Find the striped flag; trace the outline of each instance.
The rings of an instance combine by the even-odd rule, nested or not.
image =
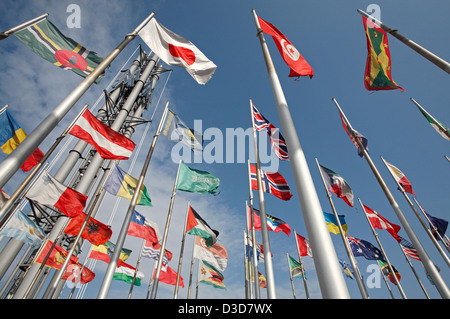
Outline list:
[[[147,241],[146,241],[143,248],[142,253],[142,257],[150,258],[153,259],[158,260],[159,256],[160,256],[161,246],[159,243],[155,243]],[[165,251],[163,258],[163,264],[167,264],[172,258],[172,254],[170,251],[166,250]]]
[[[414,191],[412,190],[412,186],[411,184],[404,174],[395,166],[391,164],[384,160],[389,170],[392,174],[397,182],[397,183],[401,185],[405,192],[407,192],[413,195],[415,195]]]
[[[90,51],[75,41],[61,33],[49,20],[45,19],[22,30],[14,33],[15,36],[35,53],[56,66],[64,70],[71,70],[75,73],[83,77],[87,76],[104,60],[97,53]],[[104,76],[104,73],[96,79],[95,83],[99,83]]]
[[[291,231],[291,227],[284,221],[276,217],[266,214],[267,224],[269,231],[273,231],[278,234],[281,230],[289,236]],[[260,212],[258,209],[254,208],[253,207],[254,225],[256,231],[261,230],[261,223]],[[247,208],[249,222],[251,217],[250,212],[250,208],[248,205]],[[250,221],[249,223],[249,231],[250,229]]]
[[[275,153],[279,159],[284,160],[289,160],[288,152],[287,148],[286,143],[278,128],[271,124],[259,111],[251,101],[252,107],[252,113],[253,119],[255,126],[258,131],[263,131],[261,130],[266,129],[271,144],[274,149]]]
[[[353,136],[349,127],[348,128],[343,118],[343,116],[341,112],[339,110],[341,119],[344,129],[348,135],[351,140],[357,148],[359,157],[363,157],[363,153],[359,147],[358,143],[357,142]],[[358,131],[354,130],[353,130],[363,146],[366,151],[368,152],[368,140],[361,134]]]
[[[263,191],[271,194],[281,199],[286,201],[290,199],[293,195],[291,194],[290,189],[286,181],[282,175],[276,172],[272,173],[273,172],[266,172],[260,169],[262,182]],[[258,190],[257,178],[256,173],[256,167],[250,163],[250,174],[252,189],[254,190]]]
[[[220,271],[224,271],[227,266],[228,260],[228,255],[227,251],[224,246],[216,243],[209,248],[207,247],[204,239],[200,237],[196,236],[195,239],[195,243],[194,248],[193,257],[207,262],[216,268]]]
[[[411,243],[405,239],[399,236],[401,238],[400,245],[405,254],[410,257],[416,260],[421,261],[421,260],[417,252],[417,251]]]
[[[198,279],[200,283],[202,283],[210,285],[216,288],[222,289],[226,289],[226,288],[223,282],[224,278],[223,276],[216,268],[204,261],[200,260],[199,263],[199,268]]]
[[[319,168],[323,176],[328,189],[346,202],[349,206],[353,207],[353,193],[350,187],[346,181],[338,174],[331,170],[319,164]]]
[[[199,214],[189,205],[189,209],[185,232],[191,235],[198,236],[204,239],[207,246],[210,247],[217,241],[217,237],[220,233],[216,230],[213,230]]]

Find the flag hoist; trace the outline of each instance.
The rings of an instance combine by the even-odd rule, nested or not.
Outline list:
[[[323,298],[332,299],[346,299],[350,298],[349,294],[333,244],[327,227],[324,218],[323,213],[305,157],[280,83],[261,28],[255,10],[252,10],[262,50],[266,65],[280,120],[282,129],[288,150],[290,161],[304,219],[306,228],[314,256],[314,261],[319,283]]]
[[[388,200],[396,215],[412,243],[416,249],[422,261],[423,265],[435,284],[438,291],[443,299],[450,299],[450,292],[442,277],[431,260],[405,216],[399,206],[373,162],[361,140],[360,134],[355,130],[352,127],[335,98],[332,98],[341,116],[343,122],[349,135],[358,147],[358,150],[366,160],[369,166]]]

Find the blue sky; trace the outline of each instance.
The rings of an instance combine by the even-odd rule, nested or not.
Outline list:
[[[448,142],[437,134],[409,99],[414,98],[442,123],[450,126],[448,75],[393,37],[389,37],[393,78],[404,90],[369,92],[364,87],[363,78],[367,53],[365,36],[361,17],[355,10],[366,10],[371,3],[379,5],[382,22],[448,61],[448,23],[446,17],[450,4],[440,1],[376,1],[308,1],[127,1],[9,1],[0,14],[2,31],[48,11],[50,20],[65,34],[105,57],[152,11],[156,11],[156,19],[169,29],[191,41],[219,67],[206,86],[200,86],[181,68],[174,69],[163,93],[141,152],[131,174],[137,176],[166,101],[170,100],[170,107],[189,125],[201,119],[203,131],[214,128],[223,133],[223,162],[190,164],[194,168],[208,171],[221,179],[220,195],[214,196],[177,192],[167,248],[175,254],[170,266],[176,270],[187,200],[213,228],[220,232],[219,243],[227,248],[229,257],[227,269],[223,272],[226,291],[200,285],[199,298],[244,298],[244,285],[242,233],[245,226],[245,202],[248,198],[247,165],[238,160],[236,152],[226,162],[226,130],[250,127],[249,98],[264,116],[276,126],[280,125],[251,10],[281,30],[312,66],[315,74],[312,79],[303,77],[298,81],[288,77],[289,71],[271,38],[266,37],[316,188],[323,210],[332,212],[314,160],[343,176],[355,193],[355,207],[351,208],[333,194],[333,200],[339,214],[345,215],[350,235],[376,243],[356,198],[394,223],[400,224],[365,160],[361,158],[343,129],[337,109],[331,99],[336,98],[354,128],[368,139],[370,155],[433,262],[440,268],[444,281],[450,282],[447,266],[422,228],[381,161],[380,156],[396,166],[408,177],[420,203],[431,215],[448,220],[448,173],[450,165],[443,155],[448,155]],[[0,93],[2,106],[9,103],[9,111],[29,134],[81,80],[75,73],[60,70],[38,57],[12,36],[0,43],[1,64]],[[138,208],[139,212],[157,223],[162,231],[164,227],[177,166],[171,159],[170,153],[174,144],[161,137],[158,141],[145,182],[154,204],[153,208]],[[266,212],[283,220],[302,235],[308,238],[289,162],[280,162],[278,170],[286,179],[294,195],[288,203],[266,193]],[[101,84],[91,87],[40,147],[45,152],[86,102],[93,106],[105,87],[140,44],[148,52],[148,47],[137,37],[114,61]],[[294,236],[270,232],[269,236],[272,249],[277,298],[292,298],[286,253],[297,258]],[[386,231],[377,230],[380,240],[390,260],[402,275],[401,283],[407,297],[423,299],[424,295],[395,240]],[[107,265],[98,261],[94,270],[97,276],[87,288],[83,298],[96,298]],[[311,298],[321,298],[313,261],[304,257]],[[133,298],[145,298],[153,261],[143,260],[140,267],[146,276],[143,286],[134,288]],[[78,4],[81,10],[81,28],[68,28],[66,21],[70,14],[66,10],[70,4]],[[431,298],[440,298],[436,288],[429,283],[421,263],[413,260],[413,265]],[[112,224],[114,242],[129,203],[122,199]],[[193,238],[187,236],[182,275],[186,284],[188,280]],[[108,298],[127,298],[129,285],[114,280]],[[108,195],[97,216],[102,223],[109,221],[115,197]],[[129,263],[136,263],[141,241],[128,237],[124,246],[133,250]],[[392,298],[382,281],[380,288],[367,289],[372,299]],[[11,194],[26,175],[18,171],[3,190]],[[348,261],[340,236],[330,234],[338,256]],[[373,274],[367,270],[373,262],[358,256],[357,261],[364,279]],[[173,298],[173,286],[160,283],[157,298]],[[345,279],[351,298],[361,298],[356,281]],[[294,279],[297,299],[305,298],[302,281]],[[132,139],[138,144],[145,127],[139,127]],[[160,96],[143,116],[149,119]],[[247,140],[245,155],[252,153],[253,143]],[[396,298],[401,298],[397,288],[389,284]],[[186,296],[187,288],[180,288],[179,299]],[[158,84],[161,90],[167,78],[163,76]],[[129,161],[121,164],[124,169],[131,168]],[[90,247],[85,245],[80,260]],[[67,287],[60,298],[67,298]],[[402,228],[398,234],[407,237]],[[260,271],[264,274],[264,265],[260,264]],[[55,172],[62,160],[50,172]],[[7,156],[0,153],[0,161]]]

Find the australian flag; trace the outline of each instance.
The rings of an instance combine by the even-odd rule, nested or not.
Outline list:
[[[291,194],[290,189],[286,181],[282,175],[278,173],[266,172],[260,169],[262,182],[263,191],[271,194],[281,199],[286,201],[290,199],[293,195]],[[258,190],[256,171],[256,167],[250,163],[250,175],[252,187],[253,190]]]
[[[370,243],[364,240],[358,239],[351,236],[347,235],[350,245],[351,248],[355,257],[362,256],[369,260],[380,260],[385,261],[384,255],[383,254],[380,250]]]
[[[253,119],[255,126],[258,131],[266,130],[270,139],[270,142],[278,158],[282,160],[289,160],[288,152],[287,148],[286,143],[278,128],[273,125],[264,117],[252,103],[252,111]]]

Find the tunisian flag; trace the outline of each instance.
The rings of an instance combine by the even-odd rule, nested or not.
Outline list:
[[[167,64],[182,67],[200,84],[203,85],[208,82],[216,70],[217,66],[211,61],[192,43],[188,40],[176,34],[162,25],[153,17],[144,28],[139,33],[139,35],[142,39],[157,56]]]
[[[128,159],[131,155],[135,147],[135,143],[123,135],[112,129],[92,115],[90,111],[86,109],[82,116],[77,121],[69,133],[94,146],[101,157],[105,159],[122,160]]]
[[[284,60],[291,70],[289,76],[290,77],[296,77],[309,75],[311,79],[315,73],[312,68],[299,52],[285,36],[276,27],[262,19],[263,18],[258,17],[259,24],[264,33],[271,35],[279,50]]]
[[[31,189],[27,192],[26,197],[29,199],[34,200],[43,205],[50,205],[56,208],[68,217],[72,218],[81,214],[86,204],[87,196],[73,189],[62,184],[55,179],[44,170],[40,177],[34,184]]]

